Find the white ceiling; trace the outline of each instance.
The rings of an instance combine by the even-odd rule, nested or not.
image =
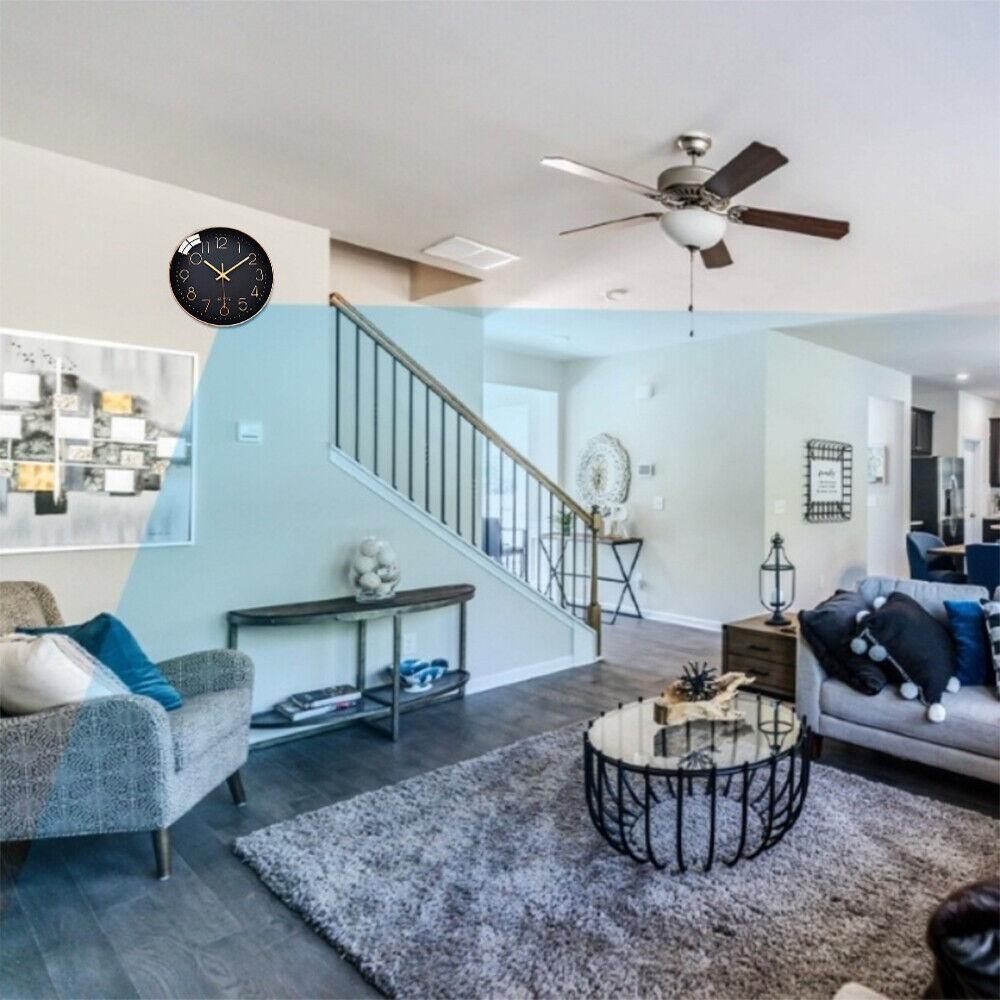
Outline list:
[[[207,3],[3,2],[1,119],[3,135],[325,226],[340,239],[417,259],[422,247],[455,232],[510,251],[523,258],[444,300],[464,304],[604,309],[604,290],[626,286],[630,294],[616,309],[681,310],[687,305],[687,257],[652,226],[560,240],[559,229],[647,210],[644,199],[538,167],[545,154],[565,155],[650,183],[665,165],[682,162],[671,141],[683,129],[706,129],[717,138],[707,162],[717,167],[754,139],[779,146],[791,162],[739,198],[757,206],[850,219],[853,232],[840,243],[733,225],[727,238],[735,266],[695,275],[699,309],[814,315],[928,311],[994,300],[1000,266],[1000,5],[993,2],[423,3]]]

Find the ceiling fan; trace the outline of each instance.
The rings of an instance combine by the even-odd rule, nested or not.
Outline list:
[[[711,147],[713,141],[707,133],[691,131],[677,138],[677,146],[692,159],[690,164],[668,167],[659,175],[656,188],[562,157],[544,157],[540,164],[588,179],[630,190],[657,203],[659,210],[562,231],[559,236],[613,227],[624,227],[656,220],[667,237],[692,253],[697,249],[707,269],[729,266],[733,262],[723,240],[728,222],[798,233],[838,240],[849,232],[849,222],[729,204],[733,197],[788,162],[787,158],[775,148],[754,141],[717,171],[697,162]]]

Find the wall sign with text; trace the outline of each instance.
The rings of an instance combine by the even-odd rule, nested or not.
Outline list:
[[[806,445],[805,519],[812,522],[845,521],[850,519],[852,511],[852,483],[853,449],[849,443],[812,439]]]

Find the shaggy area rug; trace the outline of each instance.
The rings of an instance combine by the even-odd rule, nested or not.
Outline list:
[[[700,874],[671,875],[618,856],[592,827],[583,797],[581,726],[556,731],[270,826],[238,840],[234,850],[284,902],[298,912],[385,994],[402,997],[494,998],[523,997],[830,998],[845,981],[857,980],[894,998],[919,997],[932,972],[923,937],[929,913],[940,899],[962,883],[997,872],[1000,862],[999,825],[986,817],[818,765],[812,771],[808,798],[797,825],[778,846],[754,860]]]

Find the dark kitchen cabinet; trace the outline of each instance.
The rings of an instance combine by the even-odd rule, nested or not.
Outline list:
[[[911,411],[911,455],[928,456],[932,455],[933,427],[934,411],[913,407]]]
[[[1000,488],[1000,418],[991,418],[989,422],[989,485],[994,488]]]

